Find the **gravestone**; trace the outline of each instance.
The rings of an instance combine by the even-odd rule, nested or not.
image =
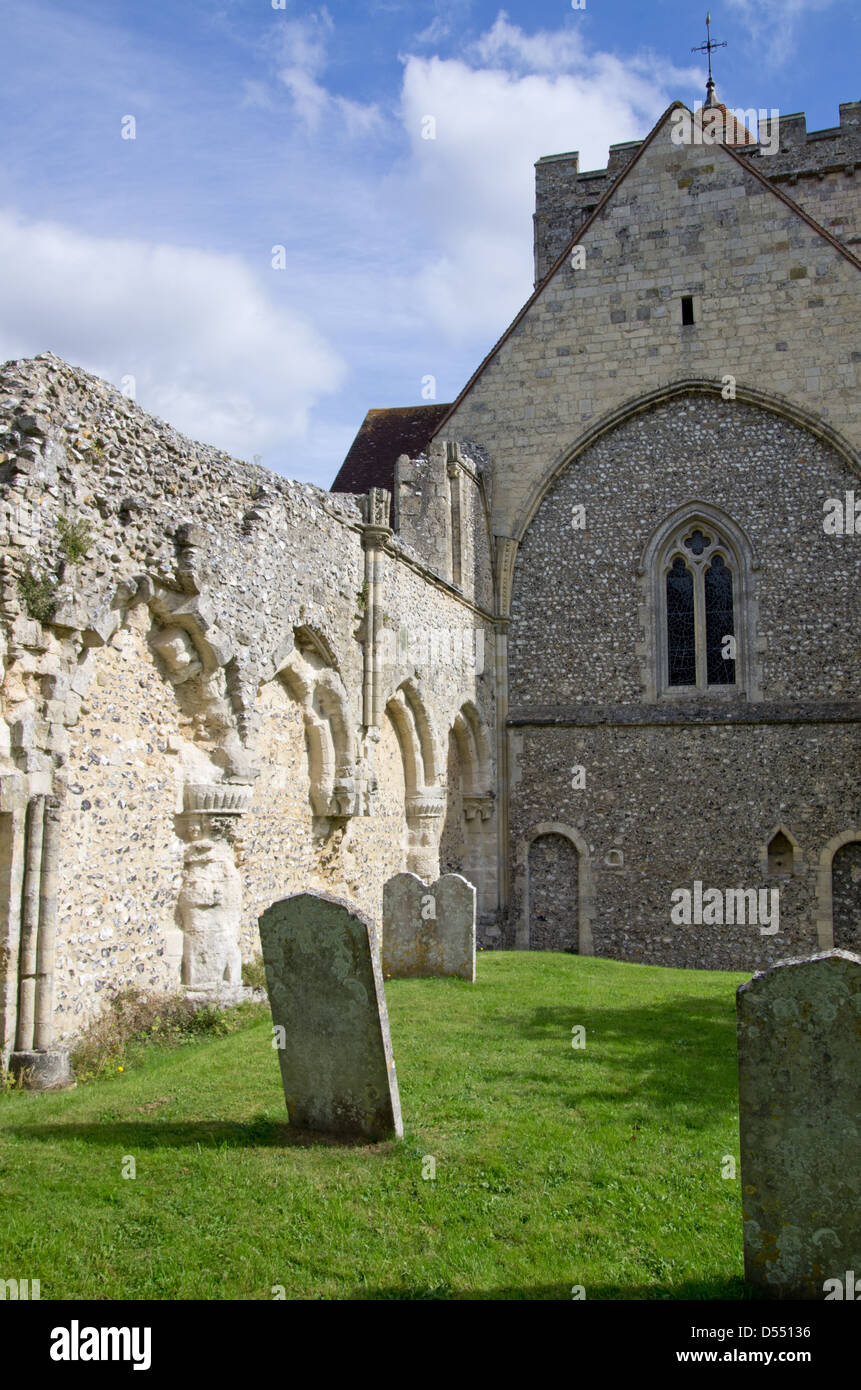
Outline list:
[[[286,1103],[291,1123],[299,1128],[349,1138],[383,1139],[403,1135],[400,1106],[375,929],[369,921],[340,899],[305,892],[274,903],[259,919],[263,958]]]
[[[434,884],[426,884],[413,873],[401,873],[386,881],[383,892],[382,960],[384,974],[397,978],[437,976],[456,976],[475,983],[476,889],[461,874],[442,875]]]
[[[742,985],[737,992],[743,1236],[746,1280],[772,1298],[815,1299],[835,1296],[835,1279],[843,1287],[851,1270],[861,1280],[861,1163],[858,1156],[861,1131],[861,957],[836,949],[804,959],[781,962]]]

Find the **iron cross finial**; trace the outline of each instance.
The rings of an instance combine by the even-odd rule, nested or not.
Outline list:
[[[708,74],[706,107],[714,104],[714,83],[711,65],[711,51],[728,45],[724,42],[715,43],[710,40],[710,12],[706,14],[707,42],[703,45],[692,47],[691,52],[707,51],[708,57]]]

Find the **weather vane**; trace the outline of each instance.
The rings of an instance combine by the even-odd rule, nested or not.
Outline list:
[[[715,49],[728,46],[725,42],[713,43],[710,37],[710,12],[706,15],[707,37],[707,42],[703,45],[692,47],[691,52],[707,51],[708,57],[708,75],[706,107],[714,105],[714,92],[715,86],[712,74],[711,61],[711,52]]]

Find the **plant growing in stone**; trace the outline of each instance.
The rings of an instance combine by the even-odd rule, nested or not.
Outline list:
[[[26,611],[29,617],[42,624],[50,623],[56,609],[56,579],[52,574],[38,572],[29,561],[17,582],[20,595]]]
[[[241,972],[243,985],[265,991],[267,987],[265,967],[262,955],[260,953],[250,961],[243,961]]]
[[[74,520],[64,514],[59,514],[57,521],[57,527],[60,543],[60,547],[66,557],[71,563],[78,564],[83,560],[92,541],[92,534],[90,524],[84,519]]]

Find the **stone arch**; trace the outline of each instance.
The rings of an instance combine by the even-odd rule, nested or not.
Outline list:
[[[643,550],[637,572],[642,588],[641,625],[647,633],[641,671],[641,682],[647,701],[654,702],[659,695],[667,696],[666,644],[662,621],[663,610],[664,557],[681,527],[710,528],[721,535],[721,548],[729,551],[733,568],[738,577],[736,683],[733,687],[709,688],[709,699],[714,698],[717,689],[737,697],[740,693],[752,700],[759,698],[760,676],[757,658],[758,616],[756,577],[761,563],[746,532],[720,507],[700,499],[690,499],[665,516],[654,529]]]
[[[323,665],[323,655],[309,646],[304,648],[293,647],[269,666],[273,674],[287,689],[301,708],[308,755],[310,783],[309,793],[314,815],[319,822],[343,820],[355,814],[357,797],[355,742],[350,725],[347,695],[340,675],[330,667]],[[322,833],[333,827],[321,824],[317,828]]]
[[[443,871],[462,872],[477,888],[477,910],[479,918],[495,911],[498,903],[496,839],[490,743],[486,728],[474,703],[468,700],[455,715],[450,733],[450,752],[446,791],[446,814],[441,839],[441,855]],[[459,775],[456,782],[452,778],[452,751]]]
[[[638,414],[687,394],[704,394],[721,398],[722,382],[698,378],[685,378],[662,386],[604,414],[572,444],[557,455],[542,478],[531,488],[514,522],[510,537],[500,541],[498,556],[499,565],[497,578],[499,613],[502,618],[510,616],[515,567],[520,544],[546,495],[564,472],[583,454],[604,435]],[[861,478],[861,457],[856,449],[823,419],[800,408],[788,399],[737,381],[735,389],[737,400],[772,413],[806,430],[834,449],[852,471]]]
[[[403,761],[406,798],[407,840],[407,870],[428,881],[434,881],[439,873],[439,847],[445,803],[443,790],[439,784],[442,763],[433,727],[425,705],[414,682],[409,680],[402,683],[386,703],[386,712],[397,735]]]
[[[820,854],[817,897],[817,928],[818,946],[820,951],[833,949],[835,945],[834,932],[833,863],[836,855],[848,845],[861,840],[861,828],[856,827],[840,832],[827,842]],[[849,948],[858,950],[857,946]]]
[[[530,849],[535,842],[547,836],[557,836],[569,841],[577,855],[578,879],[577,928],[576,934],[577,954],[593,955],[592,925],[594,917],[594,893],[590,851],[585,839],[573,828],[563,823],[543,822],[534,826],[518,844],[517,855],[517,868],[521,910],[515,943],[517,949],[530,949],[532,936],[530,920]]]
[[[788,847],[791,863],[786,873],[796,877],[803,869],[803,856],[799,842],[788,827],[781,822],[773,827],[760,847],[760,867],[764,878],[771,877],[784,872],[775,863],[777,843],[782,839]]]

